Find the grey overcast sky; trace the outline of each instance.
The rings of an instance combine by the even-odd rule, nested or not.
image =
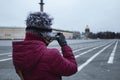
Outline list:
[[[44,9],[44,11],[50,14],[54,19],[53,25],[52,27],[54,28],[66,30],[72,30],[77,31],[84,32],[85,26],[88,25],[89,25],[90,29],[90,31],[95,33],[98,32],[103,31],[107,31],[120,32],[120,0],[44,0],[45,4]],[[0,26],[15,27],[26,27],[25,22],[27,15],[31,12],[41,11],[40,10],[39,4],[40,0],[0,0]]]

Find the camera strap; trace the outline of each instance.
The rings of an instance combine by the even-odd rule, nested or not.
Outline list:
[[[22,71],[20,70],[18,70],[18,74],[21,80],[24,80],[22,73]]]

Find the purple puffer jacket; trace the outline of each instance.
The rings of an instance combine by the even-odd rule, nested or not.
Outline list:
[[[62,52],[63,56],[61,56],[59,51],[56,49],[51,49],[47,48],[44,42],[39,40],[24,40],[26,41],[14,42],[13,43],[13,63],[15,67],[17,74],[19,69],[20,70],[22,71],[22,74],[24,78],[24,80],[62,80],[61,76],[69,76],[77,72],[77,64],[75,60],[74,56],[70,47],[68,46],[66,46],[62,47]]]

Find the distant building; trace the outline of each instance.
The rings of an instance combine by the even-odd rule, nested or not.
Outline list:
[[[90,29],[88,25],[86,25],[85,32],[86,33],[90,33]]]
[[[25,28],[23,27],[0,27],[0,39],[24,39],[25,37]],[[64,34],[67,40],[68,39],[76,39],[80,38],[80,32],[74,31],[69,31],[57,29],[53,29],[53,32],[60,32]]]
[[[68,39],[80,39],[80,35],[81,37],[80,32],[76,31],[70,31],[57,29],[53,29],[53,32],[60,32],[64,34],[67,40]]]
[[[25,36],[25,28],[24,28],[18,27],[20,28],[14,27],[15,28],[11,27],[0,27],[0,39],[23,39]]]
[[[88,25],[86,25],[85,32],[85,36],[87,40],[90,33],[90,29]]]
[[[81,36],[80,32],[73,32],[73,39],[80,39],[81,37]]]
[[[89,33],[90,35],[90,30],[89,25],[86,25],[85,28],[85,32],[82,32],[81,37],[83,39],[88,39]]]

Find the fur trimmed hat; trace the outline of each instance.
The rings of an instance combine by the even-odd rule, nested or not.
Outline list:
[[[33,12],[35,13],[30,13],[27,18],[26,23],[26,27],[27,25],[26,30],[27,32],[38,33],[39,34],[41,32],[52,32],[52,28],[51,27],[53,18],[50,17],[47,13],[43,12]]]

